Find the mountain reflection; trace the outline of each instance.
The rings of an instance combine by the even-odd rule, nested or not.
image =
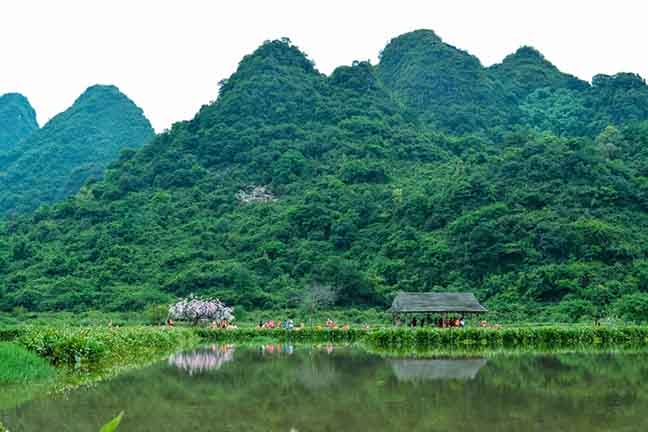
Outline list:
[[[175,432],[218,431],[310,432],[353,431],[390,432],[413,431],[510,432],[570,431],[575,432],[648,431],[648,385],[648,354],[639,353],[487,354],[483,357],[423,357],[398,353],[382,356],[351,346],[327,345],[309,346],[275,343],[252,346],[237,346],[235,356],[231,345],[216,345],[175,355],[168,362],[133,371],[90,387],[35,399],[10,410],[0,410],[0,418],[11,432],[51,431],[82,432],[99,430],[105,419],[126,408],[126,421],[137,431]],[[4,393],[0,384],[0,402]]]
[[[217,370],[224,364],[234,359],[234,345],[211,345],[210,347],[188,352],[177,353],[169,357],[168,364],[190,375],[190,376],[205,373],[211,371]]]

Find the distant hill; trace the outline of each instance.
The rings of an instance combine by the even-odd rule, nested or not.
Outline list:
[[[178,123],[138,150],[124,152],[108,169],[104,179],[89,184],[73,197],[0,226],[0,310],[22,307],[32,310],[134,310],[190,294],[213,295],[244,309],[298,307],[309,286],[331,287],[339,307],[387,306],[397,291],[471,291],[501,318],[574,321],[615,315],[630,319],[648,316],[648,121],[646,84],[632,73],[595,77],[591,85],[561,72],[531,48],[523,48],[499,65],[485,69],[475,57],[448,45],[431,31],[417,31],[391,40],[376,66],[363,61],[337,68],[329,77],[318,72],[311,60],[287,39],[268,41],[242,60],[235,74],[222,82],[218,101],[203,107],[192,120]]]
[[[40,205],[56,202],[79,191],[80,187],[90,178],[102,178],[105,167],[119,156],[120,151],[126,148],[139,148],[153,137],[153,129],[140,108],[113,86],[102,86],[96,85],[87,89],[69,109],[53,118],[41,129],[34,132],[21,142],[20,146],[5,154],[4,163],[0,163],[0,214],[14,214],[34,210]]]
[[[16,93],[9,93],[0,96],[0,165],[2,162],[2,155],[15,149],[18,143],[29,136],[39,128],[36,119],[36,114],[29,102],[23,95]]]

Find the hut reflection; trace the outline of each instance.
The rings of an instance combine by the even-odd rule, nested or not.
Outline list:
[[[434,380],[471,380],[475,378],[482,367],[486,365],[487,359],[479,358],[474,359],[390,359],[389,362],[396,377],[401,382],[412,382]]]

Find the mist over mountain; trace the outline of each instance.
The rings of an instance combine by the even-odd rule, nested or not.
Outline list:
[[[140,147],[153,137],[153,129],[141,110],[115,87],[98,85],[88,88],[69,109],[53,118],[42,128],[33,132],[16,147],[0,157],[0,214],[15,214],[34,210],[40,205],[56,202],[79,191],[80,187],[90,178],[102,178],[105,167],[117,158],[122,149]]]
[[[242,60],[235,74],[222,82],[218,101],[203,107],[192,120],[178,123],[138,150],[127,150],[107,169],[103,180],[92,182],[66,201],[4,223],[0,230],[0,308],[6,310],[19,306],[32,310],[133,310],[193,293],[217,296],[244,309],[298,307],[303,289],[315,281],[335,288],[337,306],[386,306],[397,291],[473,291],[487,306],[510,318],[532,316],[542,319],[575,320],[648,309],[648,89],[641,77],[627,73],[595,77],[590,85],[558,70],[536,50],[525,46],[499,64],[485,69],[476,57],[444,43],[433,31],[423,30],[396,37],[383,49],[378,66],[363,62],[337,68],[329,77],[318,72],[311,60],[287,39],[268,41]],[[47,141],[40,132],[29,140],[33,153],[0,181],[32,186],[23,175],[69,165],[53,151],[42,153],[59,129],[57,123],[81,116],[89,128],[74,134],[74,149],[105,148],[87,130],[120,133],[125,128],[105,126],[95,113],[106,105],[99,97],[80,98],[74,108],[51,121]],[[134,141],[124,136],[100,141],[124,144]],[[151,127],[135,127],[144,141]],[[70,175],[60,176],[64,191]],[[145,123],[132,113],[133,124]]]

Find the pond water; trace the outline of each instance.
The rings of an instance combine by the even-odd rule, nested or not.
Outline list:
[[[648,431],[648,356],[644,354],[489,355],[464,358],[389,358],[365,352],[357,348],[330,346],[310,347],[270,344],[251,348],[217,345],[177,354],[154,366],[122,375],[115,379],[87,388],[30,402],[10,411],[0,413],[0,418],[11,431],[98,431],[102,424],[124,409],[125,415],[120,432],[249,431],[305,432],[310,431],[553,431]]]

